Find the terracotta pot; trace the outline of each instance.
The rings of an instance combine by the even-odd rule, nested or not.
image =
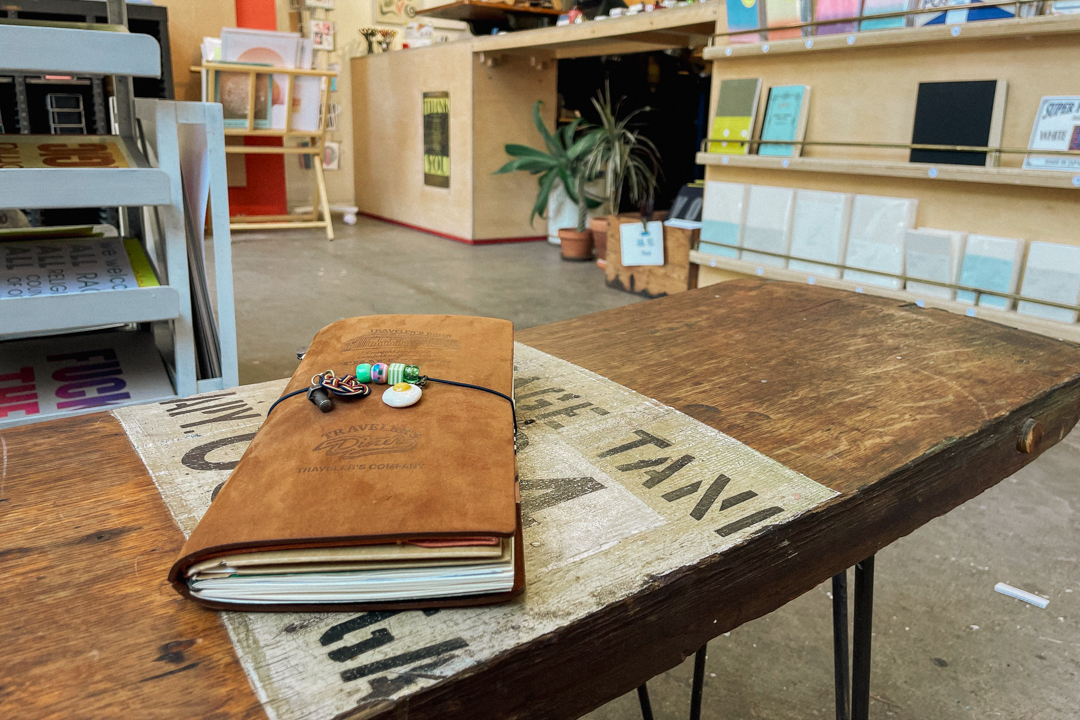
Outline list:
[[[607,239],[608,227],[608,216],[595,217],[590,220],[590,229],[596,250],[596,264],[601,268],[606,268],[606,262]]]
[[[562,259],[574,261],[590,261],[593,257],[593,241],[592,234],[588,231],[578,233],[575,229],[565,228],[558,231],[560,242]]]

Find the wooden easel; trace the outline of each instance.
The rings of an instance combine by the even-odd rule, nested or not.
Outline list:
[[[264,65],[252,65],[205,62],[202,66],[192,67],[193,71],[204,71],[205,98],[215,98],[216,73],[223,72],[248,74],[247,128],[224,128],[225,136],[299,138],[308,140],[308,146],[269,146],[227,145],[224,150],[229,154],[274,154],[311,156],[315,173],[317,197],[312,212],[300,214],[245,216],[242,220],[230,222],[230,230],[248,230],[306,228],[324,228],[329,240],[334,238],[322,160],[324,153],[331,80],[337,76],[336,71],[308,69],[270,68]],[[285,98],[285,124],[283,128],[254,128],[256,76],[260,75],[288,75]],[[317,130],[292,130],[292,100],[296,76],[316,76],[324,78],[320,98],[320,116]]]

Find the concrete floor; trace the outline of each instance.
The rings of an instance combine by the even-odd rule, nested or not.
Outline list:
[[[871,717],[876,719],[1003,718],[1022,720],[1080,719],[1080,432],[1075,432],[1025,470],[877,554]],[[472,247],[363,218],[355,227],[338,227],[339,239],[329,244],[318,231],[237,233],[232,242],[242,384],[290,376],[296,366],[294,351],[325,324],[347,316],[376,313],[446,312],[504,317],[523,328],[635,302],[637,297],[607,288],[595,265],[560,262],[557,250],[544,242]],[[826,718],[832,716],[831,602],[827,583],[771,614],[710,642],[703,716],[706,720]],[[648,683],[657,720],[687,717],[693,659]],[[634,692],[588,714],[589,720],[620,720],[640,717]],[[999,580],[1049,598],[1049,606],[1042,610],[993,592]]]

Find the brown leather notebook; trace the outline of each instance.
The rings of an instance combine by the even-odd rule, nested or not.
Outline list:
[[[404,408],[389,407],[381,398],[388,385],[370,383],[371,395],[361,398],[333,398],[333,410],[324,413],[302,393],[282,401],[269,415],[235,469],[184,546],[168,577],[181,594],[218,609],[317,611],[474,605],[505,601],[524,589],[519,498],[516,485],[512,407],[506,399],[475,389],[428,382],[418,403]],[[308,387],[313,376],[332,369],[337,377],[354,374],[359,363],[402,363],[419,366],[421,375],[481,386],[512,397],[513,335],[511,322],[496,319],[439,315],[391,315],[347,319],[329,325],[318,333],[283,394]]]

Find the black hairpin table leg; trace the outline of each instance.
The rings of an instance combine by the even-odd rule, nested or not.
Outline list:
[[[853,643],[852,666],[852,687],[851,714],[852,720],[867,720],[869,713],[871,660],[874,565],[874,556],[871,556],[855,566]]]
[[[836,720],[849,720],[849,674],[847,576],[847,571],[845,570],[832,578],[832,588],[835,694]]]
[[[694,670],[690,712],[690,720],[700,720],[703,694],[703,688],[706,658],[708,646],[706,642],[697,652],[695,656]]]
[[[647,687],[647,683],[644,683],[637,688],[637,691],[643,720],[653,720],[653,715]]]

